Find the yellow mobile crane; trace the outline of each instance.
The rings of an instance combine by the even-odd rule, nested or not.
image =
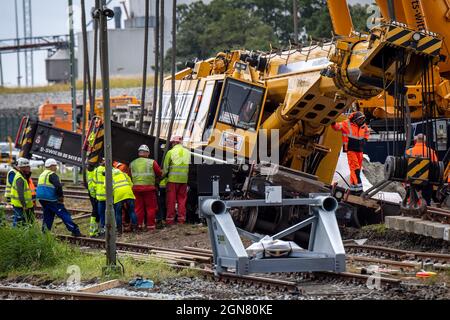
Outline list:
[[[425,70],[425,76],[416,84],[407,86],[404,99],[401,105],[394,95],[388,95],[385,90],[371,99],[358,101],[358,108],[376,119],[391,119],[398,118],[403,109],[408,109],[409,122],[412,118],[418,121],[422,120],[422,131],[434,136],[432,143],[437,151],[446,152],[449,145],[448,125],[445,119],[434,123],[429,119],[446,118],[450,117],[450,61],[449,57],[450,39],[450,2],[445,0],[434,0],[430,1],[410,0],[391,1],[387,0],[376,0],[378,5],[385,20],[397,21],[406,25],[410,28],[416,30],[429,30],[439,33],[443,38],[443,46],[441,52],[439,64],[431,64]],[[329,1],[330,13],[332,18],[335,34],[348,34],[353,32],[351,17],[342,13],[331,6]],[[428,48],[438,50],[440,44],[436,41],[425,44]],[[400,33],[399,41],[410,42],[409,36]],[[450,170],[448,164],[444,176],[448,176]],[[339,3],[340,7],[345,6],[345,0]],[[447,153],[443,160],[448,163]],[[397,121],[400,126],[405,124],[401,121]],[[409,141],[410,136],[404,138]],[[388,86],[385,80],[384,87]]]
[[[265,53],[242,51],[221,52],[214,58],[198,62],[176,75],[176,87],[177,99],[174,129],[176,134],[183,133],[187,145],[193,149],[208,146],[234,153],[249,160],[254,153],[259,129],[279,130],[280,148],[286,150],[280,157],[281,164],[293,169],[315,175],[323,182],[330,183],[339,151],[340,140],[338,135],[329,129],[329,125],[339,117],[356,99],[368,99],[382,92],[379,83],[382,78],[393,82],[400,72],[406,84],[417,84],[422,73],[421,65],[428,59],[435,64],[439,61],[439,46],[417,50],[427,43],[443,43],[437,35],[424,31],[415,31],[399,24],[392,23],[373,28],[369,34],[341,36],[335,42],[278,52]],[[160,138],[166,138],[168,125],[171,115],[169,106],[170,82],[168,77],[164,87],[164,106]],[[251,121],[244,121],[245,107],[250,104],[253,108]],[[395,69],[399,52],[406,63],[401,71]],[[398,33],[409,35],[410,43],[397,42]],[[214,129],[222,135],[218,140],[212,133]],[[227,144],[230,139],[235,142]]]
[[[264,131],[278,133],[279,140],[270,142],[278,145],[280,170],[269,178],[271,182],[282,184],[285,189],[297,194],[325,190],[317,187],[318,182],[327,184],[331,183],[341,147],[340,134],[330,129],[330,124],[335,121],[358,99],[368,99],[381,93],[383,80],[391,82],[401,80],[401,85],[416,85],[419,81],[425,64],[434,65],[440,61],[439,48],[443,41],[438,35],[427,31],[416,31],[396,22],[386,23],[372,29],[369,34],[357,34],[344,31],[333,42],[295,48],[286,51],[256,52],[237,50],[219,53],[213,58],[196,62],[176,74],[175,89],[177,98],[172,134],[183,134],[185,145],[193,150],[212,149],[230,153],[250,164],[258,152],[257,145],[259,134]],[[171,118],[170,101],[171,79],[167,78],[165,83],[160,138],[166,139]],[[346,1],[330,1],[330,7],[349,17],[348,6],[339,6]],[[403,177],[403,171],[397,175]]]

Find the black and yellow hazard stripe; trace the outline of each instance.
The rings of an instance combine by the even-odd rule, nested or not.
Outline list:
[[[430,165],[431,163],[430,159],[423,158],[419,157],[409,157],[407,163],[408,161],[407,172],[407,180],[416,185],[422,185],[427,183],[429,176]]]
[[[414,31],[406,29],[402,27],[396,26],[394,26],[390,25],[388,31],[386,35],[386,41],[396,45],[405,47],[409,46],[409,44],[411,40],[414,33]]]
[[[437,56],[439,55],[441,47],[442,47],[442,40],[439,39],[435,37],[427,35],[420,40],[419,41],[416,50],[430,55]]]
[[[34,141],[33,130],[32,126],[30,123],[24,130],[23,140],[20,142],[21,148],[19,152],[19,157],[26,157],[28,158],[32,145]]]
[[[88,161],[91,164],[97,164],[99,161],[103,153],[103,143],[104,129],[103,124],[96,128],[96,134],[94,142],[92,146],[90,146],[89,151],[87,155]]]
[[[442,45],[442,40],[435,36],[419,32],[421,37],[419,41],[415,41],[413,38],[414,34],[419,33],[414,30],[410,30],[400,26],[390,25],[386,34],[385,41],[389,42],[390,44],[416,50],[416,51],[427,55],[438,56],[440,52]]]

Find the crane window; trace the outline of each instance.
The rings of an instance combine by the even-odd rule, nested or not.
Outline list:
[[[256,130],[264,96],[265,90],[264,88],[247,83],[234,79],[228,78],[224,86],[223,95],[220,104],[220,109],[218,121],[228,124],[234,127],[252,131]]]

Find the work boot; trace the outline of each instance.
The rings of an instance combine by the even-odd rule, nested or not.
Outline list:
[[[79,230],[75,230],[77,231],[73,231],[72,234],[73,237],[84,237]]]
[[[156,225],[156,229],[164,229],[165,227],[165,221],[163,220],[159,220],[161,221],[158,221]]]
[[[89,235],[90,237],[94,237],[98,235],[98,224],[95,217],[90,217],[89,230]]]
[[[125,224],[123,225],[124,229],[124,232],[130,232],[132,231],[132,227],[131,224]]]

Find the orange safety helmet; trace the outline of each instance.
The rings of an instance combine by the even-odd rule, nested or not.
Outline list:
[[[128,174],[129,172],[129,167],[127,165],[117,161],[114,161],[112,165],[113,165],[114,168],[118,169],[123,172]]]

